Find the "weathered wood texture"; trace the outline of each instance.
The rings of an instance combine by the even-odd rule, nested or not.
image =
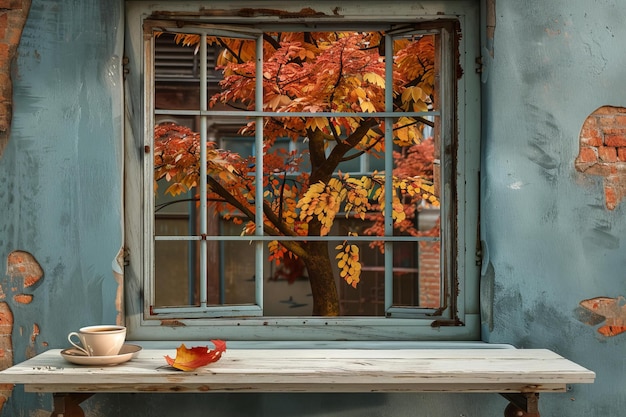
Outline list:
[[[182,372],[169,367],[164,359],[164,355],[175,356],[175,349],[144,349],[131,361],[118,366],[94,367],[69,364],[60,355],[60,350],[50,350],[0,373],[0,383],[24,384],[27,391],[34,392],[465,392],[564,392],[567,384],[592,383],[596,377],[594,373],[548,350],[538,349],[519,350],[515,349],[401,349],[397,350],[339,349],[231,349],[217,362],[191,372]]]

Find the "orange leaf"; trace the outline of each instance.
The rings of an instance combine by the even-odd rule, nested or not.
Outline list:
[[[176,357],[173,359],[166,355],[165,358],[169,365],[180,370],[187,371],[191,371],[197,368],[208,365],[210,363],[218,361],[221,357],[222,353],[226,351],[226,342],[221,340],[211,340],[215,347],[215,350],[209,350],[208,346],[199,346],[189,349],[183,344],[178,347]]]

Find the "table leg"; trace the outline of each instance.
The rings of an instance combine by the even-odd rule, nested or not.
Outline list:
[[[537,393],[519,393],[515,394],[500,394],[510,401],[504,412],[504,417],[540,417],[538,406],[539,394]]]
[[[93,395],[89,393],[54,393],[53,396],[54,404],[54,408],[50,417],[85,417],[84,411],[80,408],[80,403]]]

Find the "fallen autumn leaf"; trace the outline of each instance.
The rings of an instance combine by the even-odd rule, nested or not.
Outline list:
[[[211,350],[206,346],[199,346],[191,348],[187,348],[183,343],[177,349],[176,357],[173,359],[167,355],[164,357],[169,365],[177,369],[184,371],[191,371],[214,362],[218,361],[226,350],[226,342],[221,340],[211,340],[215,347],[215,349]]]

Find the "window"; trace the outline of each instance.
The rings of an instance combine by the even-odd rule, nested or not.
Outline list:
[[[132,339],[192,338],[338,340],[478,339],[477,247],[479,130],[478,81],[473,66],[477,51],[475,2],[434,2],[416,14],[403,2],[383,7],[350,2],[338,9],[316,11],[314,7],[273,7],[218,9],[192,4],[127,2],[127,164],[126,225],[129,262],[125,271],[126,311]]]

